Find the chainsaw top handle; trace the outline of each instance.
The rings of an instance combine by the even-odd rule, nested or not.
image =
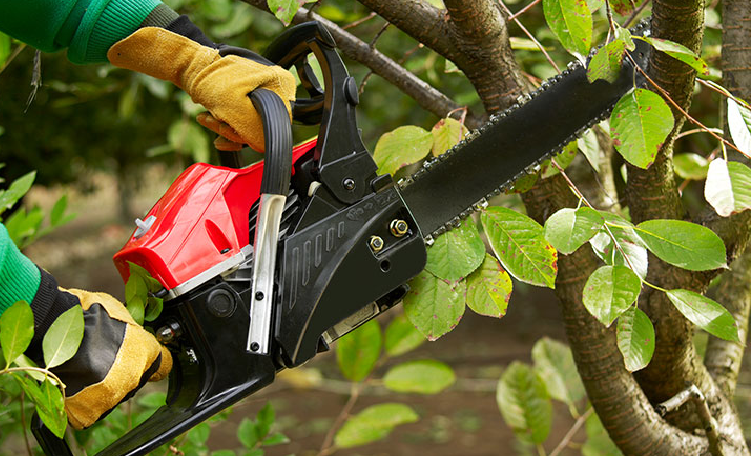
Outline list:
[[[320,22],[307,22],[288,29],[271,44],[265,54],[268,59],[284,68],[295,66],[303,89],[308,92],[310,98],[297,98],[293,108],[293,117],[296,121],[307,124],[320,124],[314,159],[316,163],[318,178],[342,203],[351,204],[359,200],[372,191],[370,185],[376,174],[377,167],[362,142],[356,120],[355,108],[359,102],[358,89],[355,80],[351,77],[335,49],[336,43],[327,29]],[[323,86],[318,80],[309,61],[310,54],[314,55],[320,66],[323,82]]]
[[[253,91],[248,95],[262,119],[265,155],[260,193],[265,194],[287,195],[290,181],[292,161],[293,139],[289,114],[282,100],[271,90],[261,88]]]

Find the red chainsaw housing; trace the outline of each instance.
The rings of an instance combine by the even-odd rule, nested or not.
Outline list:
[[[125,282],[129,276],[128,262],[132,262],[144,268],[168,290],[172,289],[236,254],[251,242],[249,238],[249,210],[259,198],[263,167],[263,161],[246,168],[238,169],[215,166],[203,163],[194,164],[183,172],[145,216],[144,220],[153,215],[156,219],[146,233],[137,239],[134,231],[125,246],[112,259]],[[298,160],[317,144],[315,138],[294,148],[293,163]]]

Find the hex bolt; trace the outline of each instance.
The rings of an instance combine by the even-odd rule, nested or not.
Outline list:
[[[382,238],[380,236],[374,235],[370,237],[369,245],[371,249],[374,253],[377,253],[382,250],[384,246],[384,242]]]
[[[409,227],[406,221],[399,219],[394,219],[390,224],[390,230],[393,235],[398,238],[404,236],[408,231]]]
[[[251,345],[251,351],[255,352],[259,350],[260,347],[258,343],[257,342],[253,342]]]
[[[343,186],[346,190],[351,191],[355,189],[356,185],[354,179],[350,178],[345,178],[342,183]]]
[[[255,299],[259,301],[262,300],[263,300],[264,296],[263,292],[259,291],[255,293]]]
[[[174,337],[175,333],[170,327],[166,326],[159,328],[156,334],[156,337],[159,342],[164,344],[172,341]]]

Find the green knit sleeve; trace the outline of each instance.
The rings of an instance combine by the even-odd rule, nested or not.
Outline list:
[[[163,2],[159,0],[0,0],[0,31],[39,49],[46,52],[50,52],[68,48],[68,58],[75,63],[107,62],[106,53],[110,46],[134,32],[153,10]]]
[[[31,303],[39,287],[41,275],[40,270],[25,256],[19,250],[10,238],[5,226],[0,223],[0,313],[21,299]]]

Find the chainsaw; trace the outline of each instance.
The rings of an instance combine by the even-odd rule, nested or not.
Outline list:
[[[155,295],[164,299],[164,311],[149,325],[174,356],[166,403],[147,420],[97,454],[104,456],[141,456],[274,381],[278,370],[299,366],[330,347],[336,339],[398,304],[408,291],[407,281],[424,270],[427,249],[435,239],[487,205],[488,199],[508,189],[518,178],[539,172],[541,163],[559,153],[565,145],[608,116],[618,98],[645,81],[634,65],[646,68],[651,49],[639,39],[614,82],[588,82],[584,65],[576,62],[479,128],[441,156],[427,159],[413,175],[395,182],[391,175],[378,175],[376,163],[362,142],[355,117],[359,89],[335,49],[334,39],[320,23],[311,22],[288,29],[270,47],[265,56],[286,69],[294,66],[309,97],[294,102],[293,118],[301,123],[320,125],[317,138],[293,147],[291,123],[283,102],[272,92],[260,88],[249,95],[262,118],[266,151],[264,161],[243,168],[238,153],[220,153],[221,167],[198,162],[183,172],[142,220],[123,249],[114,256],[115,266],[127,281],[130,261],[144,268],[165,287]],[[47,455],[72,456],[66,441],[57,438],[35,417],[31,429]],[[323,85],[317,79],[308,59],[312,53],[322,69]],[[632,33],[646,34],[643,24]]]

